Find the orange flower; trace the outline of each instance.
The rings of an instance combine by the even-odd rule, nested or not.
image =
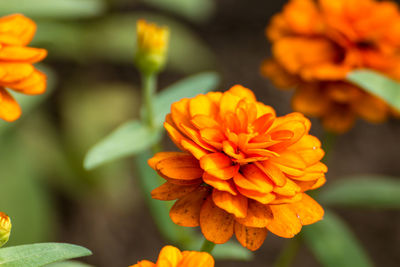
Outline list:
[[[345,132],[352,126],[356,117],[360,117],[371,122],[383,122],[393,110],[382,100],[345,81],[347,74],[352,70],[360,68],[369,68],[386,74],[396,79],[400,79],[400,14],[395,3],[389,2],[380,2],[373,0],[291,0],[284,8],[282,12],[274,16],[266,30],[266,34],[272,43],[273,59],[264,61],[261,70],[264,75],[272,79],[276,86],[283,88],[296,87],[296,92],[293,98],[293,105],[294,109],[305,114],[321,118],[325,127],[330,130],[337,132]]]
[[[9,121],[13,121],[19,118],[21,114],[20,107],[11,95],[5,88],[12,89],[19,93],[34,95],[44,93],[46,86],[46,78],[44,74],[34,68],[32,64],[42,60],[47,55],[47,51],[43,49],[31,48],[26,46],[32,39],[36,30],[36,26],[33,21],[19,14],[16,14],[0,18],[0,118]]]
[[[153,263],[147,260],[143,260],[134,265],[129,267],[214,267],[214,260],[212,256],[208,253],[204,252],[190,251],[184,251],[182,252],[178,249],[172,246],[165,246],[161,251],[158,258],[157,262]]]
[[[319,139],[308,134],[311,124],[301,113],[292,113],[282,117],[276,117],[274,109],[256,101],[254,94],[248,89],[237,84],[225,93],[213,92],[190,99],[185,98],[173,104],[164,125],[172,140],[183,152],[160,152],[149,160],[149,165],[168,181],[153,191],[152,198],[163,200],[177,200],[170,211],[170,216],[174,223],[182,226],[193,227],[199,226],[206,239],[217,244],[227,242],[234,233],[241,244],[251,250],[256,250],[262,245],[268,231],[282,237],[291,238],[299,232],[303,225],[311,224],[321,219],[324,213],[320,205],[303,192],[319,187],[325,183],[325,174],[327,167],[320,161],[324,154]]]

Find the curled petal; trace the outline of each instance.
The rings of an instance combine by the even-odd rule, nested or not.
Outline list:
[[[187,154],[183,154],[179,155],[173,156],[161,160],[157,163],[156,168],[161,174],[172,179],[191,180],[200,178],[203,174],[203,170],[200,167],[198,162],[196,158],[191,155]]]
[[[209,117],[215,115],[217,110],[217,106],[205,95],[199,95],[189,100],[189,111],[190,115],[192,118],[198,115],[204,115]]]
[[[33,21],[28,18],[24,16],[19,14],[14,14],[16,15],[12,15],[0,18],[0,43],[11,45],[27,45],[32,39],[35,33],[36,29],[36,25]]]
[[[203,181],[207,184],[213,187],[218,190],[227,192],[233,195],[237,195],[237,191],[233,182],[231,181],[233,180],[223,180],[213,176],[207,173],[204,173],[203,176]]]
[[[48,52],[44,49],[40,49],[20,46],[5,46],[0,48],[0,61],[14,62],[18,62],[33,63],[40,61],[46,57],[47,53]]]
[[[182,252],[183,258],[179,264],[179,266],[186,267],[214,267],[215,262],[214,261],[213,257],[208,253],[204,252],[190,251],[184,251]]]
[[[199,219],[201,208],[205,200],[210,193],[208,189],[204,187],[199,187],[198,189],[188,194],[177,200],[173,206],[170,211],[170,216],[173,222],[179,225],[189,227],[194,227],[199,226]]]
[[[245,189],[240,187],[236,185],[237,191],[248,198],[255,200],[263,204],[267,204],[273,201],[276,197],[277,196],[273,193],[262,193],[255,191]]]
[[[261,228],[249,227],[236,222],[235,225],[235,234],[237,239],[241,245],[247,248],[252,251],[254,251],[260,248],[264,241],[266,237],[268,232],[266,228]]]
[[[0,87],[0,118],[5,120],[8,121],[14,121],[19,118],[21,114],[21,110],[19,105],[18,104],[14,99],[4,88]]]
[[[306,194],[303,194],[301,201],[290,204],[291,209],[296,213],[298,218],[299,218],[302,225],[307,225],[312,224],[322,219],[324,212],[323,208],[319,205],[316,201]]]
[[[31,64],[27,63],[8,63],[0,62],[0,66],[1,72],[5,72],[5,75],[2,76],[1,81],[3,83],[7,84],[21,81],[22,80],[27,78],[34,72],[34,68]]]
[[[265,205],[260,203],[260,202],[252,200],[249,200],[248,204],[247,215],[245,218],[236,218],[236,221],[244,226],[253,227],[259,228],[266,227],[273,218],[272,210],[271,209],[269,205]]]
[[[275,193],[284,196],[293,196],[300,192],[301,190],[301,189],[296,183],[289,179],[288,179],[284,186],[280,187],[276,186],[273,191]]]
[[[233,234],[234,230],[234,217],[230,214],[216,206],[213,201],[210,195],[204,202],[200,212],[200,224],[201,230],[205,238],[210,241],[217,244],[221,244],[226,242],[230,239]]]
[[[232,165],[232,162],[233,163],[229,157],[222,153],[211,153],[213,154],[208,154],[204,156],[200,159],[200,164],[201,168],[211,175],[218,178],[225,180],[232,178],[238,171],[240,167],[239,165]]]
[[[301,231],[302,225],[294,210],[287,204],[282,204],[280,205],[272,205],[270,206],[273,213],[273,219],[267,227],[268,230],[274,234],[286,238],[291,238]]]
[[[182,255],[179,249],[176,248],[172,246],[166,246],[161,249],[156,265],[157,263],[157,266],[177,266],[181,260],[182,259]],[[162,265],[161,262],[165,264]]]
[[[12,89],[21,93],[32,95],[35,95],[44,93],[46,88],[46,76],[42,73],[40,71],[34,70],[29,76],[23,79],[16,82],[3,84],[11,89]]]
[[[164,200],[166,201],[173,200],[180,198],[197,189],[200,184],[201,184],[201,179],[198,184],[190,185],[178,185],[167,181],[162,185],[153,190],[152,189],[151,195],[153,199]]]
[[[254,164],[248,164],[241,168],[241,173],[237,173],[233,178],[236,185],[244,189],[255,191],[262,193],[267,193],[271,192],[273,188],[273,184],[267,175],[263,172]]]
[[[242,218],[246,217],[247,213],[248,199],[242,195],[238,194],[236,196],[224,191],[220,191],[216,189],[214,189],[212,195],[213,200],[216,206],[232,214],[237,218]]]

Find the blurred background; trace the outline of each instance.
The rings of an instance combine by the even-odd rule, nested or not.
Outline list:
[[[155,260],[161,247],[165,245],[152,220],[138,186],[132,158],[115,161],[91,171],[85,171],[82,164],[85,154],[91,147],[123,122],[139,116],[140,98],[140,84],[139,75],[133,64],[136,20],[142,18],[169,26],[171,30],[170,54],[167,69],[158,77],[160,89],[188,75],[204,71],[215,70],[223,77],[218,89],[223,91],[238,83],[254,90],[259,100],[274,107],[279,115],[291,112],[290,100],[292,92],[279,90],[259,74],[261,61],[269,56],[269,45],[264,35],[264,29],[272,15],[280,11],[286,0],[267,1],[263,0],[244,1],[234,0],[6,0],[0,0],[0,16],[21,12],[38,23],[37,35],[31,45],[48,49],[49,55],[40,67],[49,74],[49,91],[43,96],[17,96],[23,107],[23,117],[14,123],[0,122],[0,140],[2,152],[0,156],[0,210],[6,212],[13,220],[13,231],[9,245],[49,241],[75,243],[89,248],[95,254],[82,260],[95,266],[127,266],[141,259]],[[329,158],[328,186],[332,182],[348,175],[371,173],[400,176],[400,121],[391,120],[384,124],[374,125],[359,120],[351,131],[337,138],[334,149]],[[376,266],[400,266],[400,214],[398,210],[335,208],[359,240]],[[254,262],[218,261],[216,266],[271,266],[287,241],[271,234],[255,255]],[[321,266],[304,245],[296,258],[293,266]],[[313,120],[312,134],[322,138],[323,131],[319,121]],[[166,137],[165,144],[170,150],[175,148]]]

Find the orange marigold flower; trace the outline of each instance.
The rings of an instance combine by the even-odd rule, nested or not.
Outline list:
[[[226,93],[212,92],[189,99],[185,98],[173,104],[164,125],[172,140],[183,152],[160,152],[149,160],[149,165],[168,181],[151,192],[153,198],[163,200],[177,200],[170,211],[170,216],[174,223],[182,226],[193,227],[200,226],[205,238],[214,243],[226,243],[234,233],[241,244],[251,250],[256,250],[262,245],[268,231],[282,237],[291,238],[299,232],[303,225],[311,224],[321,219],[324,212],[320,205],[304,192],[319,187],[325,183],[326,166],[320,161],[324,154],[320,142],[316,137],[309,135],[310,121],[299,113],[292,113],[282,117],[277,117],[273,108],[257,101],[252,91],[237,84]]]
[[[162,248],[162,249],[159,255],[157,262],[153,263],[147,260],[143,260],[134,265],[129,267],[194,267],[192,266],[201,267],[214,267],[214,260],[212,256],[208,253],[204,252],[190,251],[184,251],[182,252],[178,249],[172,246],[166,246]]]
[[[360,68],[368,68],[376,70],[396,79],[400,79],[400,13],[395,2],[381,2],[373,0],[292,0],[284,7],[282,12],[274,16],[266,30],[266,35],[272,43],[273,60],[265,60],[260,70],[264,75],[272,79],[276,86],[283,88],[296,87],[296,92],[293,98],[293,107],[296,111],[321,118],[324,126],[331,131],[344,132],[351,128],[356,118],[360,117],[368,121],[377,123],[385,120],[393,111],[384,101],[345,81],[346,75],[352,70]]]
[[[31,48],[26,46],[32,39],[36,30],[36,26],[33,21],[19,14],[7,16],[0,18],[0,118],[9,121],[13,121],[19,118],[22,113],[18,104],[6,89],[7,88],[11,89],[19,93],[34,95],[44,93],[46,86],[46,76],[35,68],[32,64],[42,60],[47,55],[47,51],[43,49]]]

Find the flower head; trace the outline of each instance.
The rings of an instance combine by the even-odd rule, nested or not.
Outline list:
[[[40,61],[47,56],[47,51],[43,49],[32,48],[27,46],[34,36],[36,29],[35,23],[22,15],[17,14],[0,18],[0,118],[9,121],[13,121],[19,118],[21,111],[19,105],[5,88],[8,88],[20,93],[32,95],[44,93],[46,86],[46,76],[35,68],[32,64]]]
[[[201,267],[214,267],[214,260],[212,256],[208,253],[204,252],[190,251],[184,251],[182,252],[178,249],[172,246],[165,246],[161,251],[158,258],[157,262],[153,263],[147,260],[140,261],[136,264],[130,267],[188,267],[192,266]]]
[[[167,56],[169,37],[169,28],[165,27],[159,27],[155,24],[151,23],[148,23],[144,20],[139,20],[137,23],[137,46],[138,46],[136,54],[135,59],[137,66],[141,71],[150,73],[157,72],[163,68],[165,64]]]
[[[185,98],[173,104],[164,125],[172,140],[184,152],[160,152],[149,160],[149,165],[168,181],[152,192],[153,198],[164,200],[178,199],[170,211],[170,217],[176,224],[189,227],[199,226],[206,239],[215,243],[226,243],[234,233],[241,244],[252,250],[258,249],[262,244],[268,231],[283,237],[292,237],[300,231],[303,225],[314,223],[322,218],[323,210],[305,191],[316,188],[324,184],[327,167],[320,161],[324,154],[318,139],[308,134],[311,123],[301,113],[292,113],[282,117],[277,117],[273,108],[256,101],[255,95],[248,89],[237,84],[225,93],[213,92],[190,99]]]
[[[10,236],[12,226],[10,218],[5,213],[1,212],[0,213],[0,247],[4,245],[9,240],[9,236]]]
[[[270,78],[278,87],[285,88],[296,87],[296,92],[293,98],[293,106],[295,110],[313,116],[320,117],[325,127],[330,130],[337,132],[345,132],[353,125],[355,118],[360,117],[371,122],[382,122],[392,113],[392,109],[382,100],[345,81],[347,74],[354,69],[363,68],[369,68],[386,74],[396,79],[400,79],[400,14],[395,3],[370,0],[291,0],[284,8],[282,12],[274,16],[266,30],[266,35],[272,43],[272,49],[273,59],[264,61],[261,71],[264,75]]]

